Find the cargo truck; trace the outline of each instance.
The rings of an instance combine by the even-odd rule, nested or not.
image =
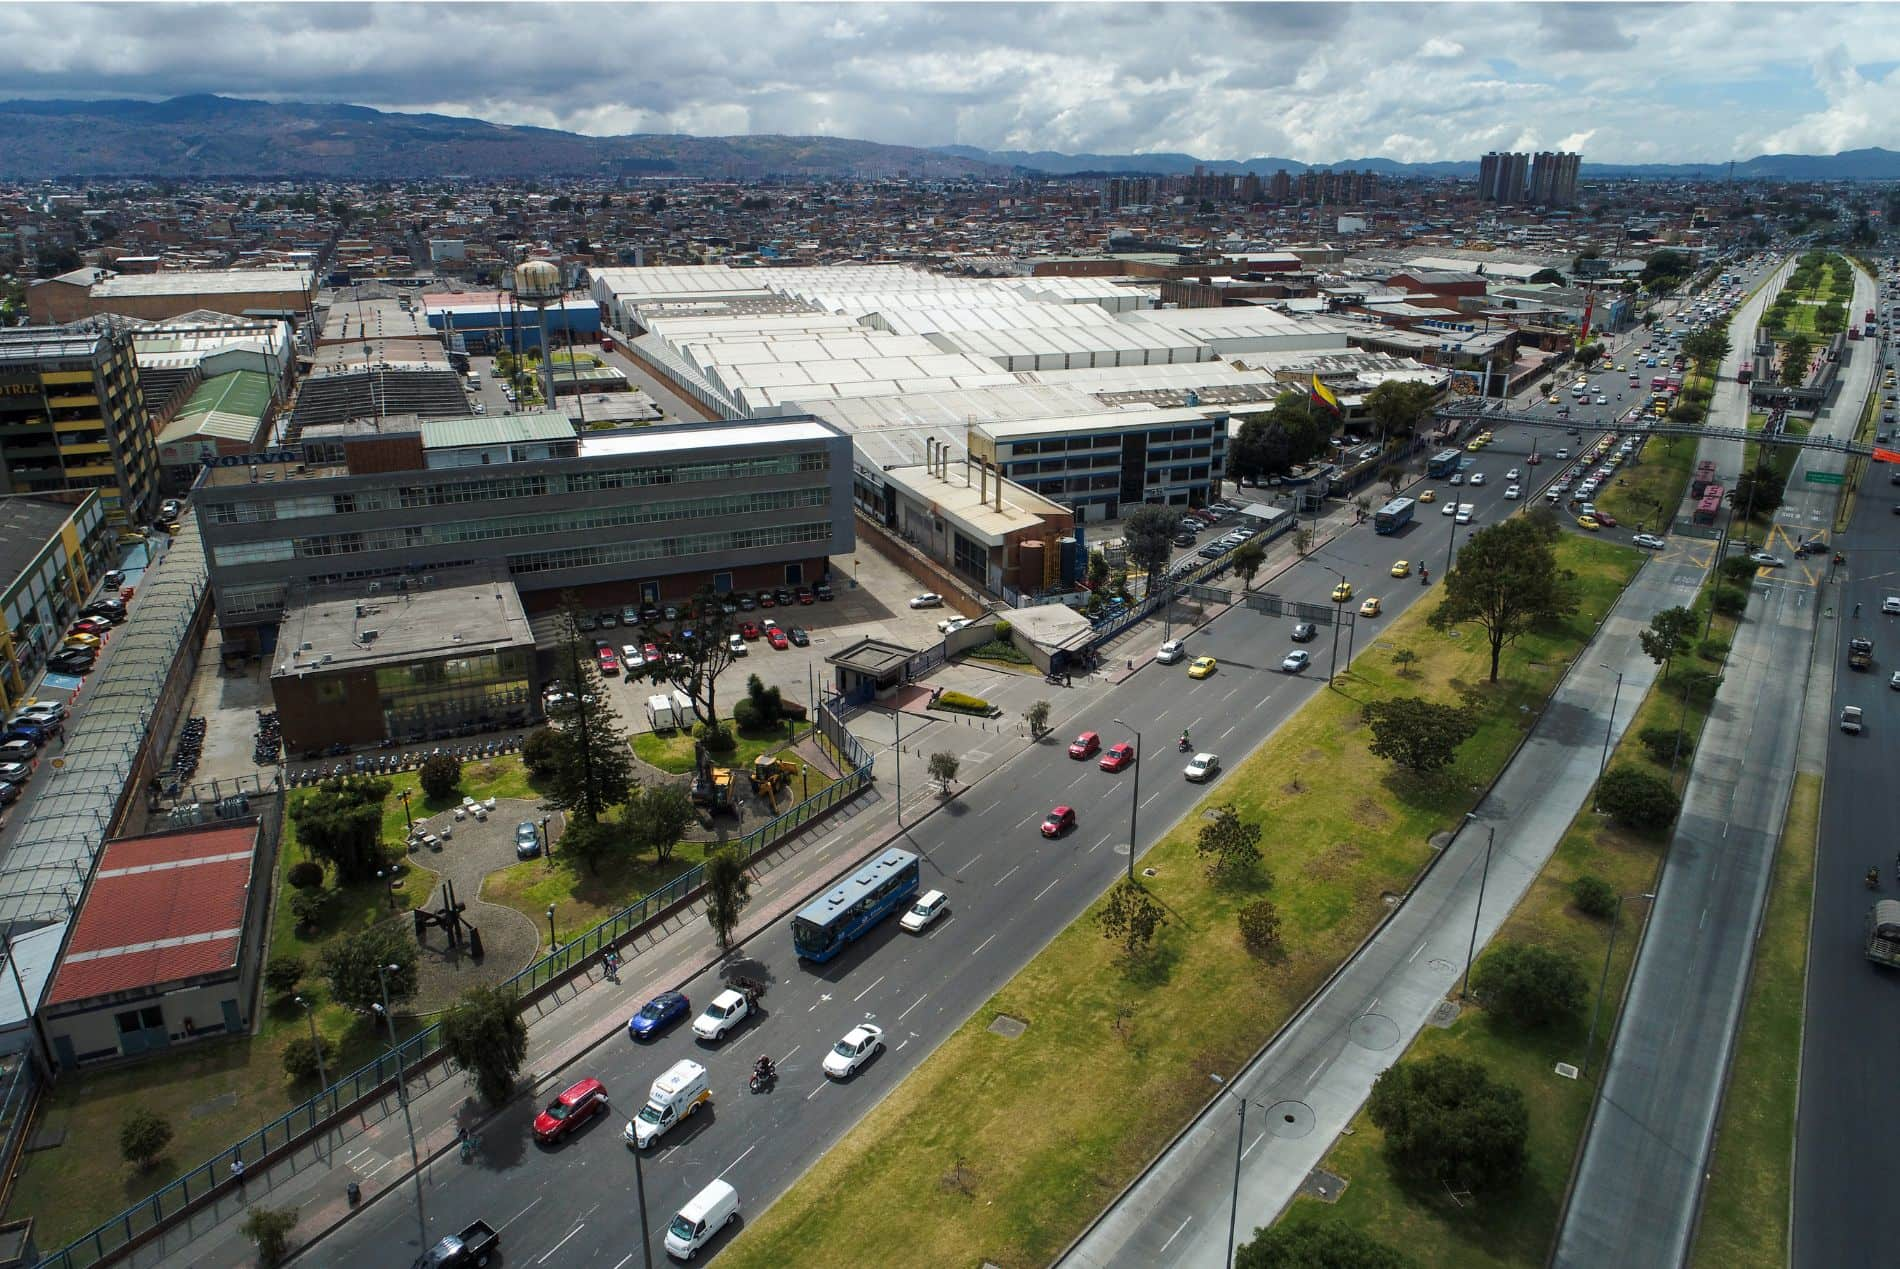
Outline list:
[[[1883,965],[1900,967],[1900,900],[1883,899],[1875,902],[1867,913],[1865,952],[1867,959]]]

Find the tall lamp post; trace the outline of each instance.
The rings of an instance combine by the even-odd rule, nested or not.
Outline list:
[[[559,951],[559,943],[555,924],[556,906],[551,903],[547,907],[546,913],[550,930],[550,955]]]
[[[1616,675],[1616,686],[1613,692],[1612,708],[1606,724],[1606,729],[1599,769],[1599,779],[1600,781],[1607,766],[1607,759],[1614,726],[1614,716],[1620,696],[1620,688],[1625,675],[1620,671],[1614,671]],[[1604,663],[1599,663],[1607,672],[1613,668]]]
[[[1129,881],[1134,881],[1134,868],[1137,851],[1137,815],[1139,804],[1139,784],[1144,755],[1140,730],[1115,717],[1116,724],[1127,728],[1134,736],[1135,759],[1133,763],[1135,770],[1131,787],[1130,820],[1130,837],[1127,876]]]
[[[410,811],[410,803],[414,790],[405,787],[399,794],[404,809],[407,828],[410,834],[413,836],[414,824]]]
[[[633,1152],[635,1160],[636,1186],[636,1202],[639,1214],[641,1235],[641,1245],[644,1269],[652,1269],[653,1262],[651,1257],[650,1236],[644,1192],[643,1170],[641,1160],[642,1151],[636,1148]]]
[[[1461,994],[1461,999],[1469,998],[1469,981],[1475,954],[1475,944],[1478,932],[1484,894],[1488,883],[1488,870],[1495,838],[1495,825],[1487,825],[1487,841],[1479,890],[1475,907]],[[1469,811],[1466,815],[1466,824],[1475,822],[1476,814]]]
[[[1328,681],[1329,687],[1333,682],[1336,674],[1337,662],[1337,640],[1343,614],[1342,601],[1336,601],[1334,605],[1335,615],[1332,621],[1333,631],[1331,658],[1329,665]],[[1320,566],[1326,571],[1338,578],[1341,585],[1347,585],[1347,580],[1342,572],[1326,566]]]
[[[1638,893],[1619,896],[1613,913],[1596,1003],[1593,1009],[1592,1020],[1581,1065],[1584,1071],[1588,1071],[1596,1034],[1612,956],[1621,906],[1625,899],[1655,900],[1655,893]]]
[[[387,972],[399,969],[396,965],[378,964],[377,971],[382,1000],[379,1008],[387,1025],[392,1049],[395,1053],[398,1065],[398,1095],[405,1121],[411,1150],[419,1236],[419,1251],[426,1252],[430,1245],[427,1234],[420,1161],[406,1086],[406,1066],[401,1046],[397,1041],[387,990]]]
[[[1233,1264],[1238,1202],[1238,1188],[1245,1147],[1245,1122],[1247,1106],[1246,1098],[1233,1090],[1220,1075],[1209,1072],[1209,1079],[1238,1101],[1239,1122],[1226,1255],[1223,1261],[1223,1269]]]
[[[313,1008],[308,1000],[299,994],[293,1001],[304,1009],[310,1029],[312,1045],[320,1082],[320,1089],[327,1090],[329,1086],[323,1060],[322,1043],[315,1025]]]

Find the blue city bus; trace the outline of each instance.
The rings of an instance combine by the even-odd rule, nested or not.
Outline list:
[[[859,937],[911,897],[919,887],[919,860],[915,854],[891,848],[799,911],[791,923],[795,951],[800,958],[819,964],[838,955],[847,943]]]
[[[1446,476],[1457,471],[1461,452],[1456,448],[1442,451],[1429,458],[1427,468],[1427,476],[1435,478]]]
[[[1414,512],[1414,499],[1399,497],[1390,501],[1374,513],[1373,520],[1375,532],[1382,535],[1396,532],[1412,520]]]

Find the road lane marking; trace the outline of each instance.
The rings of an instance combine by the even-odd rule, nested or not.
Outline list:
[[[879,975],[881,976],[852,999],[854,1003],[859,1001],[867,994],[883,981],[886,975]]]
[[[1014,866],[993,884],[993,888],[998,887],[1011,876],[1020,869],[1020,865]]]
[[[1059,882],[1062,879],[1059,877],[1053,880],[1034,896],[1032,903],[1037,901]]]
[[[632,1253],[630,1253],[615,1265],[613,1269],[623,1269],[632,1260]]]
[[[977,955],[992,942],[997,935],[993,934],[976,948],[971,954],[972,958]]]
[[[1427,941],[1422,941],[1407,958],[1407,964],[1412,963],[1424,949],[1427,945]]]
[[[738,1166],[756,1147],[757,1143],[750,1146],[724,1170],[717,1175],[715,1179],[723,1179],[727,1173]]]
[[[536,1264],[545,1264],[563,1246],[585,1228],[585,1222],[575,1227],[570,1233],[546,1253],[537,1260]]]
[[[1149,796],[1149,798],[1144,800],[1142,804],[1143,810],[1166,791],[1164,787]]]
[[[519,1212],[496,1228],[498,1233],[507,1228],[539,1203],[541,1199],[537,1197]]]
[[[923,1002],[930,994],[926,992],[915,1001],[904,1012],[899,1015],[897,1021],[901,1023],[905,1017]]]
[[[1160,1252],[1164,1252],[1187,1226],[1193,1218],[1190,1216],[1181,1223],[1159,1250]]]
[[[384,1162],[364,1174],[364,1179],[368,1179],[375,1176],[379,1172],[389,1165],[394,1159],[385,1159]]]
[[[1033,811],[1018,821],[1016,827],[1020,828],[1027,824],[1030,820],[1034,818],[1034,813]]]
[[[1235,723],[1218,735],[1217,739],[1225,740],[1230,733],[1238,726]]]
[[[1264,1131],[1256,1136],[1248,1145],[1243,1152],[1241,1157],[1244,1160],[1266,1135]]]
[[[1092,853],[1110,840],[1110,835],[1105,835],[1091,846],[1088,853]]]

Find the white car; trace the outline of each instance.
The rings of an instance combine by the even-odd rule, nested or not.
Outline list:
[[[1281,667],[1284,672],[1291,673],[1301,672],[1309,666],[1311,661],[1310,654],[1303,650],[1295,650],[1287,654],[1283,659]]]
[[[718,1041],[739,1024],[751,1011],[745,995],[735,990],[728,989],[719,993],[693,1023],[692,1028],[697,1037],[711,1041]]]
[[[735,657],[749,656],[749,651],[742,635],[736,631],[728,636],[728,650]]]
[[[1459,504],[1454,501],[1448,501],[1443,506],[1441,510],[1441,515],[1452,516],[1457,514]]]
[[[1185,644],[1183,640],[1176,639],[1164,642],[1156,654],[1156,661],[1160,664],[1173,664],[1181,660],[1185,655]]]
[[[1184,776],[1189,782],[1203,783],[1213,778],[1220,771],[1220,760],[1217,755],[1209,753],[1196,753],[1184,770]]]
[[[1469,484],[1473,486],[1482,486],[1485,482],[1485,475],[1481,472],[1472,472],[1469,478]]]
[[[1754,552],[1747,556],[1748,560],[1760,567],[1767,568],[1780,567],[1784,566],[1784,561],[1775,555],[1765,552]]]
[[[916,901],[899,921],[902,929],[913,932],[922,932],[948,911],[948,896],[940,890],[931,890]]]
[[[836,1079],[845,1079],[855,1073],[862,1065],[883,1048],[883,1029],[871,1024],[861,1024],[855,1027],[836,1043],[823,1061],[823,1068],[826,1075]]]
[[[934,608],[943,606],[943,598],[940,594],[932,593],[923,593],[912,597],[909,601],[909,608],[916,609]]]
[[[1472,522],[1474,511],[1474,504],[1460,504],[1455,520],[1456,524],[1464,525]]]
[[[1508,481],[1517,481],[1520,477],[1520,471],[1516,466],[1507,471],[1505,478]]]
[[[1881,611],[1885,614],[1900,614],[1900,596],[1888,596],[1883,599]]]
[[[1521,497],[1520,485],[1512,484],[1506,487],[1503,497],[1507,500],[1515,500]]]
[[[1456,486],[1464,484],[1464,476],[1462,472],[1453,472],[1448,479],[1448,484]]]
[[[1654,550],[1660,550],[1666,548],[1666,541],[1659,536],[1646,533],[1634,535],[1631,540],[1634,545]]]
[[[1890,679],[1890,687],[1895,690],[1900,690],[1900,671],[1895,671]]]
[[[1858,707],[1849,705],[1842,708],[1839,723],[1840,729],[1844,732],[1851,734],[1859,734],[1863,729],[1863,721],[1862,710]]]
[[[971,624],[970,619],[959,617],[947,618],[937,623],[937,629],[944,634],[952,633]]]
[[[644,664],[644,656],[639,646],[634,644],[627,644],[622,647],[622,663],[623,673],[642,668]]]

